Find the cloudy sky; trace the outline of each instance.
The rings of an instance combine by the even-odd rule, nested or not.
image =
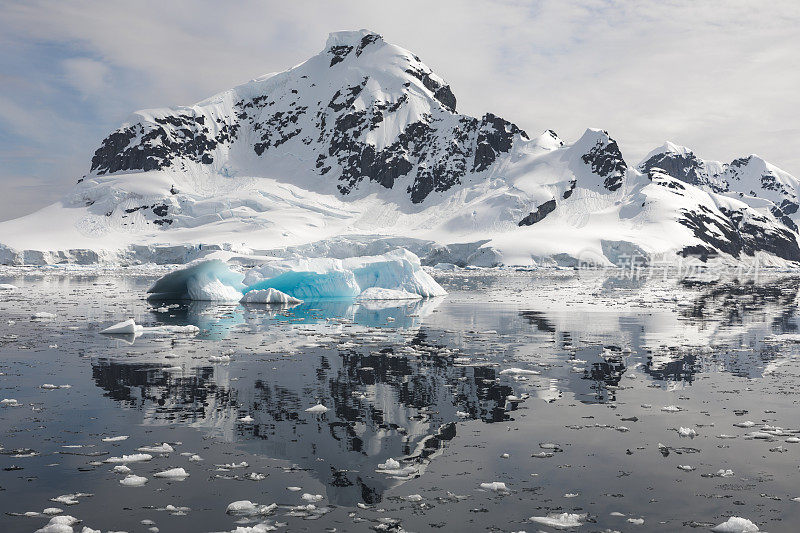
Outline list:
[[[388,41],[411,50],[452,85],[461,112],[477,116],[491,110],[534,134],[551,127],[568,142],[576,139],[586,127],[602,127],[619,141],[627,161],[633,163],[667,139],[693,148],[700,157],[725,161],[754,152],[800,177],[800,3],[795,0],[763,2],[727,0],[579,1],[402,0],[397,2],[355,1],[137,1],[3,0],[0,13],[0,221],[22,215],[57,200],[88,169],[91,156],[101,140],[135,109],[189,104],[264,73],[284,70],[321,51],[330,31],[365,28],[379,32]]]

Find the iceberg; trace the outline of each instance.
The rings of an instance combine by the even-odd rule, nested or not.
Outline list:
[[[280,304],[287,305],[294,305],[303,303],[303,301],[273,288],[270,288],[265,290],[257,290],[259,289],[250,290],[244,294],[240,301],[242,303]]]
[[[263,258],[263,263],[243,273],[232,270],[227,263],[219,259],[201,261],[162,277],[148,290],[151,299],[181,299],[257,303],[297,304],[304,300],[338,299],[389,300],[415,299],[443,296],[446,292],[422,267],[419,257],[403,248],[380,255],[342,259],[320,258],[285,259]]]
[[[183,299],[207,301],[225,301],[238,302],[241,298],[245,287],[242,282],[244,275],[230,269],[226,263],[218,259],[214,259],[196,263],[186,268],[168,274],[159,279],[147,292],[151,294],[150,299],[168,300],[173,299]]]

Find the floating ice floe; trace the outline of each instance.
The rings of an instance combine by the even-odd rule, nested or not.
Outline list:
[[[322,404],[318,404],[314,406],[306,409],[305,411],[310,413],[319,414],[326,413],[329,409],[323,405]]]
[[[146,461],[152,460],[153,456],[147,453],[140,453],[138,454],[123,455],[119,457],[110,457],[105,460],[106,463],[126,463]]]
[[[509,490],[504,482],[493,481],[495,482],[490,482],[480,483],[480,488],[485,490],[497,492],[509,492]]]
[[[127,319],[102,330],[101,333],[111,335],[133,335],[137,336],[144,335],[156,335],[161,334],[165,335],[174,334],[196,334],[200,331],[198,327],[193,325],[165,325],[146,327],[135,323],[134,319]]]
[[[697,431],[692,428],[680,427],[678,430],[678,434],[682,437],[686,437],[693,438],[697,435]]]
[[[304,493],[301,497],[303,500],[311,503],[315,503],[323,500],[323,496],[318,494],[314,495],[309,493]]]
[[[53,516],[47,525],[40,529],[36,530],[36,533],[72,533],[73,529],[72,526],[80,522],[77,518],[67,515]]]
[[[254,516],[259,515],[263,516],[273,513],[277,508],[277,504],[262,505],[246,500],[240,500],[229,504],[226,509],[226,513],[231,515],[250,516]]]
[[[297,300],[340,298],[387,299],[416,299],[443,295],[447,292],[422,268],[418,257],[407,250],[399,249],[377,256],[356,257],[345,259],[317,258],[285,260],[264,259],[264,263],[250,269],[244,274],[232,270],[229,265],[218,259],[201,261],[171,273],[158,280],[149,290],[152,299],[185,299],[252,303],[263,298],[284,298],[281,293]],[[246,296],[253,291],[268,291],[265,293]]]
[[[2,400],[0,400],[0,406],[7,407],[14,407],[22,405],[15,399],[5,398]]]
[[[67,389],[71,388],[71,385],[56,385],[47,383],[40,386],[41,389],[50,390],[63,389]]]
[[[712,532],[717,533],[756,533],[760,531],[757,525],[747,519],[739,517],[730,517],[727,521],[718,525],[711,529]]]
[[[131,469],[125,465],[118,465],[114,467],[113,467],[112,471],[115,473],[123,474],[127,474],[131,473]]]
[[[118,442],[126,440],[130,437],[126,435],[120,435],[118,436],[107,437],[101,438],[102,442]]]
[[[500,374],[503,375],[540,375],[539,371],[525,369],[517,368],[509,368],[501,371]]]
[[[254,418],[252,416],[248,415],[245,416],[240,418],[239,417],[238,421],[249,424],[253,422],[254,422]]]
[[[51,498],[50,501],[57,503],[61,503],[65,505],[77,505],[79,502],[79,498],[86,497],[90,497],[94,495],[90,493],[73,493],[71,494],[67,494],[61,495],[57,497]]]
[[[545,516],[535,516],[530,518],[530,521],[554,528],[561,529],[580,527],[583,523],[580,521],[585,518],[585,514],[566,513],[552,514]]]
[[[132,474],[127,476],[118,482],[122,485],[130,487],[138,487],[142,486],[146,484],[148,480],[146,477],[139,476]]]
[[[2,283],[4,284],[0,284],[0,291],[9,291],[16,290],[19,288],[18,287],[12,284],[8,284]]]
[[[37,320],[43,320],[56,318],[56,315],[52,313],[48,312],[35,312],[31,317],[32,319]]]
[[[674,405],[670,405],[661,408],[661,411],[673,413],[674,412],[679,412],[683,410],[679,407]]]
[[[167,443],[161,443],[163,444],[152,446],[144,446],[137,449],[137,451],[151,454],[168,453],[174,452],[174,448]]]
[[[182,480],[189,477],[189,473],[183,468],[173,468],[153,474],[154,477],[163,478],[167,478],[171,479]]]

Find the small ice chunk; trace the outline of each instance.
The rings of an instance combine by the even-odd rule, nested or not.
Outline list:
[[[697,468],[696,467],[688,465],[678,465],[678,467],[676,468],[689,472],[693,471]]]
[[[635,525],[643,525],[644,523],[644,519],[640,518],[629,518],[628,517],[627,522],[631,523]]]
[[[329,409],[323,405],[322,404],[318,404],[316,405],[305,410],[305,411],[310,413],[319,414],[326,413]]]
[[[0,405],[1,405],[5,407],[15,407],[20,405],[18,401],[16,399],[4,398],[4,399],[0,401]]]
[[[287,487],[287,490],[294,492],[296,492],[302,490],[302,488],[297,486],[291,486]],[[398,466],[399,468],[399,463]]]
[[[697,431],[692,428],[680,427],[678,430],[678,434],[682,437],[686,437],[693,438],[697,435]]]
[[[162,478],[177,479],[181,480],[189,477],[189,473],[183,468],[173,468],[153,474],[154,477]]]
[[[760,531],[757,525],[747,519],[739,517],[730,517],[727,521],[714,527],[711,531],[715,533],[756,533]]]
[[[12,284],[8,284],[2,283],[4,284],[0,284],[0,291],[9,291],[18,289],[18,287]]]
[[[505,369],[500,372],[501,375],[540,375],[540,371],[524,369],[514,367],[512,368]]]
[[[560,514],[552,514],[545,516],[536,516],[529,518],[533,522],[538,523],[543,525],[560,529],[579,527],[583,524],[581,521],[586,515],[565,512]]]
[[[750,428],[756,425],[754,422],[748,420],[743,422],[734,423],[733,426],[743,428]]]
[[[31,317],[32,319],[37,320],[52,319],[56,318],[56,315],[52,313],[48,312],[35,312]]]
[[[118,482],[122,485],[130,487],[139,487],[144,485],[148,480],[146,477],[138,476],[134,474],[130,474]]]
[[[275,503],[268,505],[260,505],[247,500],[241,500],[230,503],[226,509],[226,514],[247,516],[264,515],[271,514],[278,507]]]
[[[134,334],[141,333],[144,328],[140,325],[136,325],[135,320],[131,318],[108,327],[100,332],[104,334]]]
[[[114,473],[127,474],[131,473],[131,469],[125,465],[116,465],[112,470]]]
[[[497,492],[508,492],[508,488],[504,482],[493,481],[495,482],[480,483],[480,488],[486,490]]]
[[[309,493],[304,493],[301,497],[303,500],[311,503],[315,503],[321,501],[323,498],[323,496],[319,494],[313,495]]]
[[[130,437],[126,435],[122,435],[118,436],[106,437],[102,439],[102,442],[117,442],[126,440]]]
[[[665,406],[661,408],[661,411],[666,412],[679,412],[683,409],[675,405],[668,405],[670,406]]]
[[[67,515],[62,515],[58,516],[55,516],[50,519],[49,523],[42,528],[37,530],[36,533],[72,533],[74,529],[71,527],[80,521],[74,517]]]
[[[245,416],[238,419],[241,422],[249,424],[254,422],[254,418],[252,416],[248,415]]]
[[[137,449],[137,451],[142,452],[154,454],[165,453],[169,453],[174,452],[174,448],[167,443],[161,443],[163,444],[152,446],[144,446]]]
[[[154,457],[151,454],[143,453],[137,454],[123,455],[120,457],[110,457],[105,460],[106,463],[128,463],[132,462],[149,461]]]
[[[72,388],[71,387],[71,385],[57,385],[46,383],[40,386],[41,389],[49,390],[64,389]]]
[[[406,501],[417,502],[422,501],[422,496],[418,494],[412,494],[405,497]]]

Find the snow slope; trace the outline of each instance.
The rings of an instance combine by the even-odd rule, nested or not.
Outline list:
[[[294,255],[342,257],[379,254],[402,246],[423,257],[423,264],[449,263],[489,266],[500,264],[573,264],[585,260],[611,265],[635,253],[647,261],[695,256],[704,260],[720,254],[724,261],[747,260],[757,255],[777,265],[800,260],[796,229],[797,179],[754,156],[723,164],[698,160],[690,150],[669,144],[652,152],[638,168],[630,167],[617,144],[604,130],[588,129],[575,143],[565,144],[551,129],[533,139],[512,123],[490,113],[478,118],[459,114],[452,88],[412,53],[387,42],[371,31],[331,33],[322,52],[288,71],[263,76],[188,107],[137,111],[96,150],[89,171],[62,201],[30,215],[0,224],[0,264],[187,262],[221,249],[247,255]]]

